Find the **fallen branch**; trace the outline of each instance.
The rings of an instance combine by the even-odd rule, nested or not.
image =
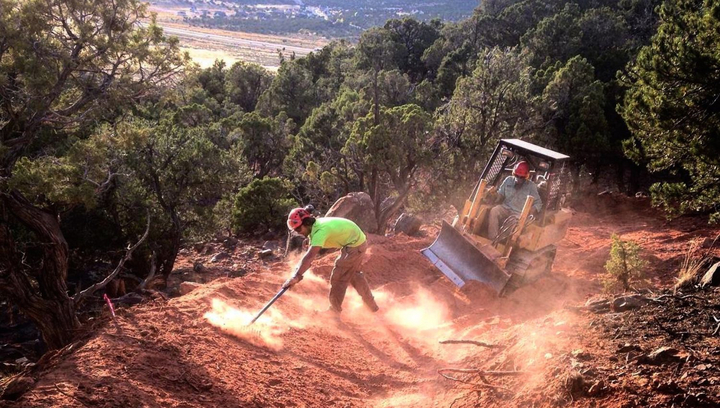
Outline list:
[[[132,254],[145,240],[148,237],[150,228],[150,217],[148,211],[146,229],[143,235],[137,243],[131,247],[128,247],[125,255],[114,270],[104,279],[100,282],[94,284],[82,291],[77,293],[73,298],[73,300],[76,306],[82,303],[85,298],[91,295],[96,291],[108,285],[120,272],[123,267],[125,262],[130,259]]]
[[[705,300],[704,298],[694,295],[684,295],[684,296],[677,297],[682,300],[690,299]]]
[[[483,383],[476,383],[447,375],[440,372],[442,370],[438,370],[438,374],[445,378],[449,380],[458,382],[470,385],[477,387],[482,387],[502,390],[510,392],[509,388]]]
[[[490,344],[478,341],[468,340],[454,340],[450,339],[448,340],[440,340],[439,343],[442,344],[470,344],[483,347],[490,348],[497,348],[502,346],[491,344]]]
[[[656,298],[648,297],[649,300],[660,303],[665,303],[660,301],[663,299],[673,297],[673,295],[665,294],[657,297]]]
[[[483,376],[514,376],[527,374],[526,372],[520,371],[487,371],[480,369],[462,369],[444,368],[437,370],[439,374],[443,374],[440,372],[449,372],[472,373],[477,374]]]

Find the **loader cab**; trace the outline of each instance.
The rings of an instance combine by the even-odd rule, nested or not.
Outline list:
[[[537,219],[543,225],[546,220],[546,213],[559,210],[568,196],[569,175],[568,164],[569,156],[517,139],[502,139],[497,146],[479,178],[486,181],[488,187],[493,186],[498,189],[507,176],[511,176],[514,165],[521,161],[526,161],[530,166],[530,175],[529,180],[536,184],[538,191],[543,203],[542,210]],[[474,195],[480,183],[478,183],[472,193]]]
[[[478,281],[493,289],[501,296],[548,273],[552,267],[556,252],[556,243],[565,236],[573,212],[561,207],[568,196],[569,188],[568,156],[518,139],[503,139],[498,144],[483,171],[477,184],[451,224],[443,221],[440,233],[433,244],[421,252],[427,259],[455,284],[460,287],[469,281]],[[533,200],[527,197],[521,215],[508,217],[496,237],[489,237],[487,231],[487,215],[495,205],[492,199],[492,190],[499,187],[506,177],[510,176],[515,165],[522,160],[530,165],[530,180],[538,186],[538,192],[543,203],[541,210],[537,217],[530,216]]]

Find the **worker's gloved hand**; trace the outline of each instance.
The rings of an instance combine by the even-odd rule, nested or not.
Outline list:
[[[282,285],[282,289],[286,289],[290,288],[299,282],[303,279],[302,275],[299,275],[295,274]]]
[[[486,204],[493,204],[499,201],[499,193],[498,193],[496,188],[493,186],[488,189],[485,193],[483,197],[482,202]]]

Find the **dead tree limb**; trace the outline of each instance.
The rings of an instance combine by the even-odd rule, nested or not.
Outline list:
[[[483,376],[515,376],[527,374],[526,372],[520,371],[487,371],[480,369],[462,369],[444,368],[442,369],[438,369],[438,373],[445,372],[451,372],[468,373],[477,374]]]
[[[145,289],[146,287],[155,277],[157,269],[157,253],[153,249],[152,253],[150,270],[148,276],[143,280],[142,280],[138,286],[139,289]]]
[[[128,247],[126,253],[117,266],[107,277],[100,282],[94,284],[82,291],[76,294],[73,298],[76,307],[86,298],[91,295],[96,291],[104,287],[108,284],[119,274],[123,267],[125,262],[130,259],[134,250],[138,248],[145,240],[148,237],[150,229],[150,217],[148,211],[146,229],[143,235],[135,245]]]
[[[490,348],[497,348],[502,347],[499,345],[491,344],[478,341],[468,340],[457,340],[450,339],[446,340],[440,340],[439,343],[442,344],[470,344],[483,347]]]

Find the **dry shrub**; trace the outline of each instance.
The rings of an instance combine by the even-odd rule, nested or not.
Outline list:
[[[712,259],[710,252],[714,246],[720,234],[712,243],[709,249],[699,254],[703,240],[693,240],[683,256],[683,260],[678,271],[677,281],[674,287],[674,291],[686,289],[696,284],[701,277],[704,267],[709,264]]]

